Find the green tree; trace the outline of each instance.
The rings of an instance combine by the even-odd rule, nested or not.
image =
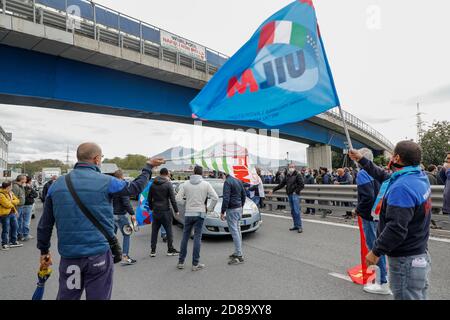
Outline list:
[[[432,165],[430,164],[438,165],[443,163],[446,155],[446,153],[450,151],[450,121],[443,121],[441,122],[435,122],[430,128],[424,135],[421,142],[421,146],[423,150],[423,162],[425,166]]]
[[[378,165],[379,166],[380,166],[384,167],[388,165],[389,161],[389,159],[388,159],[383,155],[381,155],[374,158],[374,163]]]
[[[62,173],[66,173],[70,166],[65,165],[62,161],[53,159],[41,159],[43,160],[31,161],[25,161],[21,163],[10,165],[9,168],[14,169],[18,168],[22,169],[22,173],[33,177],[36,173],[41,172],[43,168],[61,168]]]
[[[107,163],[114,163],[120,168],[124,170],[139,170],[144,167],[148,159],[146,156],[140,155],[132,155],[130,154],[123,158],[116,157],[112,159],[105,159],[104,162]]]

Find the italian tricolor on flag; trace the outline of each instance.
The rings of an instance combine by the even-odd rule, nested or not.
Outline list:
[[[311,40],[309,34],[308,30],[304,27],[298,24],[294,23],[290,21],[272,21],[267,24],[261,29],[259,41],[258,46],[258,50],[259,50],[268,45],[273,44],[289,44],[297,46],[303,48],[308,40]]]

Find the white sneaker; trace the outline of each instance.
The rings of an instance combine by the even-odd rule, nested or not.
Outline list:
[[[204,269],[205,268],[205,264],[202,264],[200,263],[194,266],[192,266],[192,271],[199,271]]]
[[[14,248],[23,247],[23,244],[22,244],[18,242],[14,242],[16,243],[11,243],[9,244],[9,248]]]
[[[1,248],[2,251],[8,251],[9,250],[9,246],[7,245],[2,245]]]
[[[363,290],[368,293],[374,294],[385,295],[392,295],[392,291],[391,291],[388,283],[380,285],[378,284],[371,284],[365,285]]]

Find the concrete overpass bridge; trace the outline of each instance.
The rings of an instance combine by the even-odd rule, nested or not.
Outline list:
[[[87,0],[0,0],[0,79],[0,103],[41,107],[169,121],[193,124],[189,103],[212,76],[225,62],[228,57],[215,51],[151,25]],[[331,149],[346,149],[346,141],[339,114],[333,110],[302,122],[280,126],[280,137],[310,145],[308,152],[308,162],[312,167],[323,166],[331,167]],[[353,115],[345,113],[355,148],[369,147],[377,154],[392,152],[393,144],[381,134]],[[203,125],[221,128],[250,128],[271,129],[258,122],[208,122]]]

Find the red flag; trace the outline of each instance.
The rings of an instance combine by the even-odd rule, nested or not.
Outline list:
[[[367,247],[366,242],[365,236],[362,224],[362,218],[358,216],[358,222],[360,234],[361,250],[361,265],[359,265],[349,269],[347,271],[353,282],[357,284],[363,285],[367,284],[369,277],[374,274],[372,270],[367,270],[366,259],[365,259],[369,251]]]

